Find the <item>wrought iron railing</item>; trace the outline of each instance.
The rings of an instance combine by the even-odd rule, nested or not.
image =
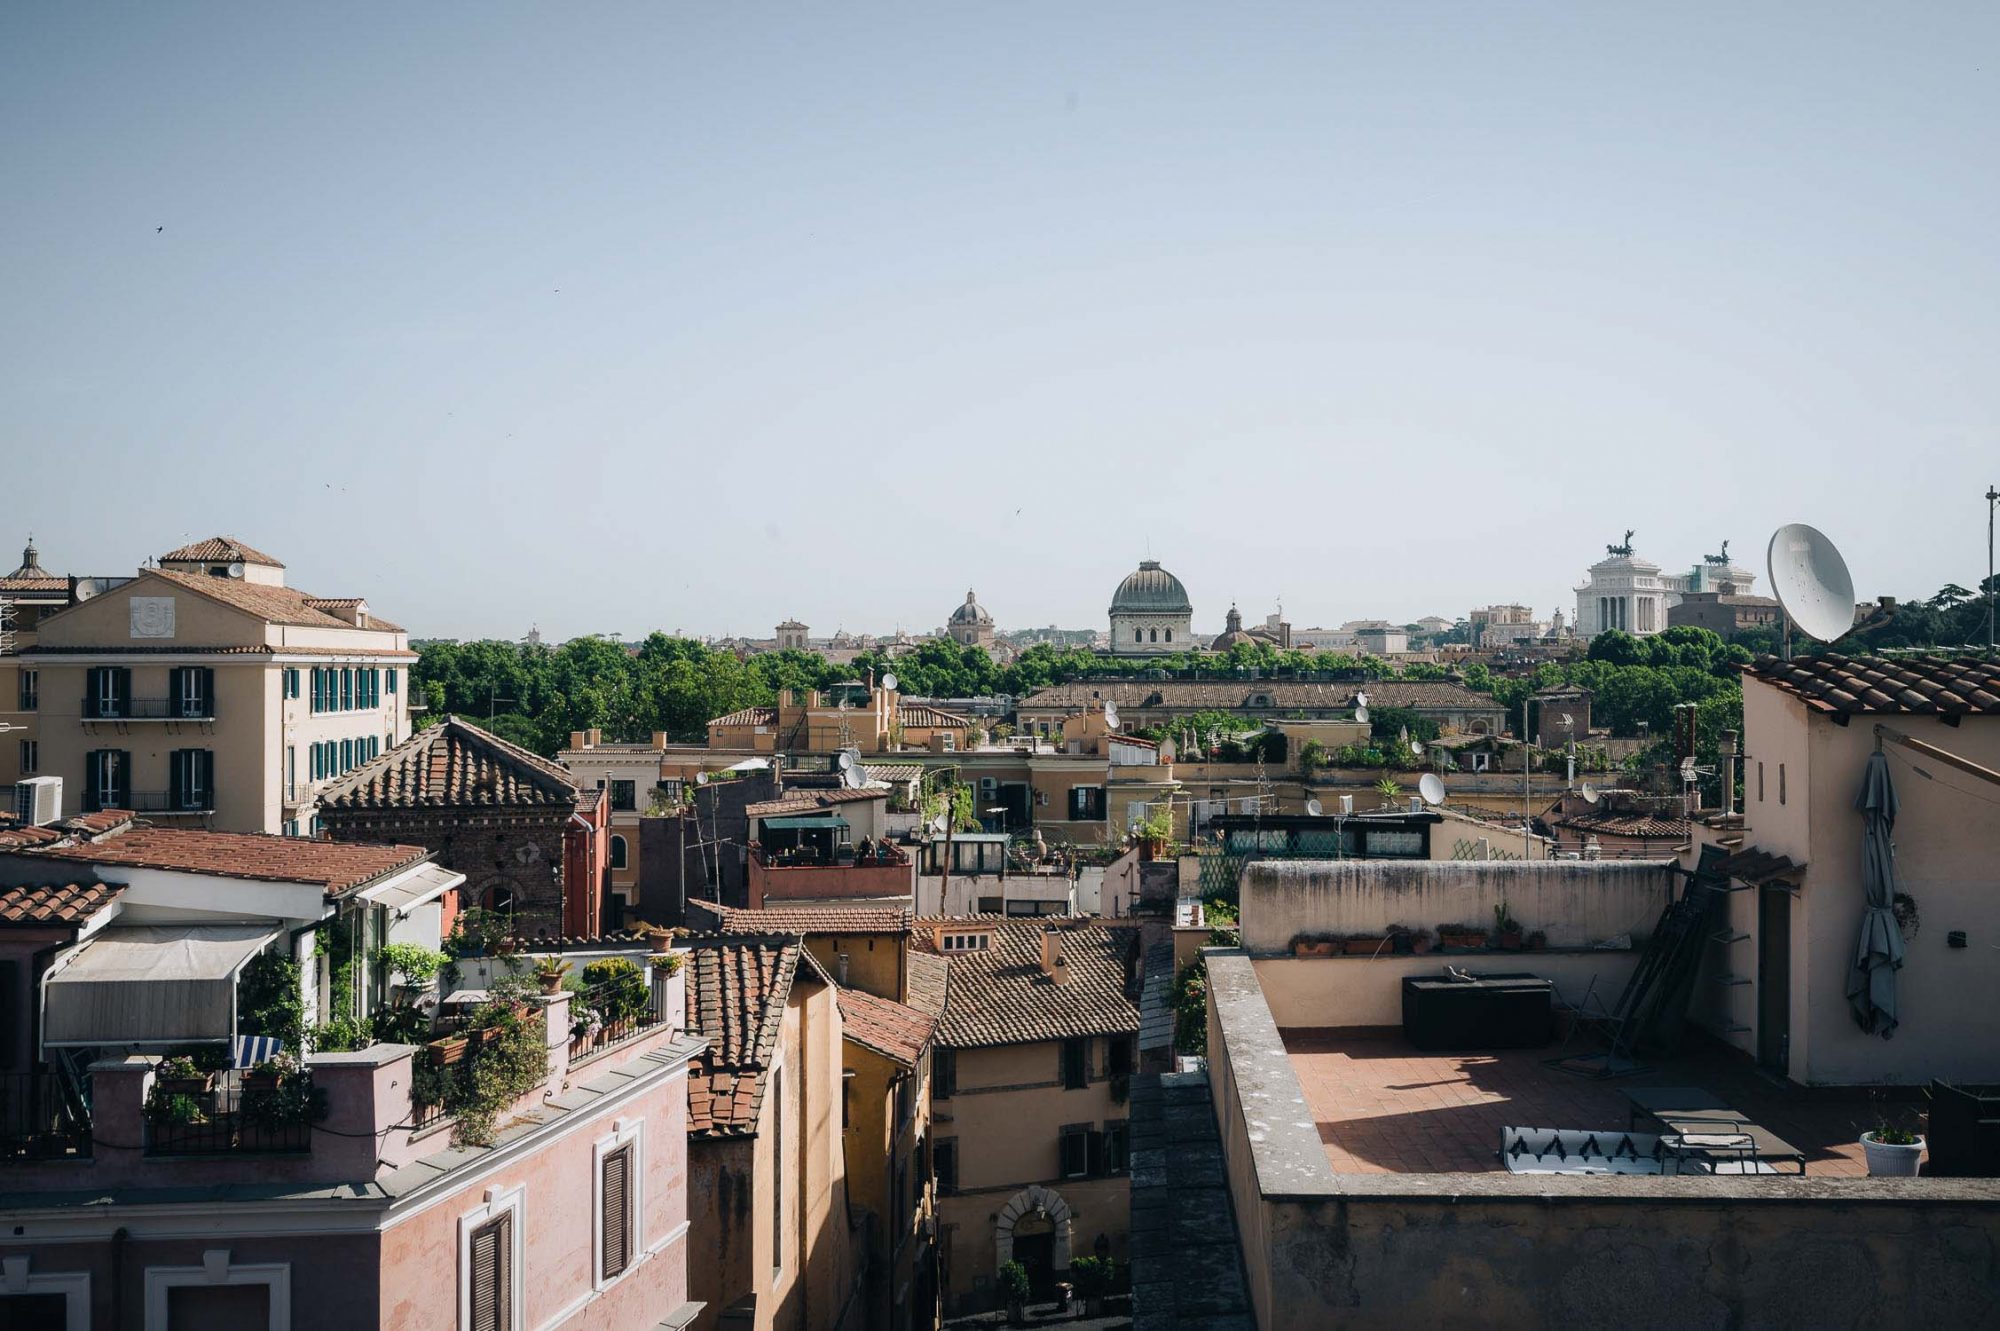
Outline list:
[[[243,1072],[234,1069],[208,1074],[206,1089],[193,1086],[179,1088],[156,1079],[146,1115],[146,1155],[211,1155],[244,1152],[298,1153],[310,1151],[312,1126],[305,1112],[284,1112],[300,1101],[293,1089],[282,1089],[253,1080],[246,1086]]]
[[[50,1071],[31,1071],[0,1074],[0,1159],[27,1160],[49,1160],[90,1157],[93,1151],[90,1116],[79,1095]]]
[[[127,791],[123,793],[123,803],[119,806],[134,812],[174,814],[191,814],[212,813],[216,807],[214,791],[176,792],[170,791]]]
[[[647,983],[643,971],[638,979],[613,980],[593,985],[570,995],[571,1038],[569,1054],[572,1061],[589,1058],[642,1034],[666,1020],[663,991]]]

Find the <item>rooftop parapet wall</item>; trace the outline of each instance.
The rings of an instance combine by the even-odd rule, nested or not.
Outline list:
[[[1678,887],[1676,861],[1666,859],[1615,861],[1258,861],[1246,866],[1241,885],[1242,945],[1255,956],[1285,954],[1298,934],[1380,935],[1394,924],[1430,930],[1448,922],[1491,928],[1496,907],[1504,903],[1525,932],[1543,932],[1549,948],[1585,948],[1625,935],[1637,942],[1649,934]]]

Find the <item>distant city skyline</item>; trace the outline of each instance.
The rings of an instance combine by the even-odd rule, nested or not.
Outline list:
[[[1755,8],[1022,6],[949,10],[452,7],[230,8],[115,4],[0,9],[0,230],[0,432],[14,545],[32,528],[53,570],[116,574],[179,542],[222,531],[275,552],[315,594],[362,594],[420,637],[766,632],[790,615],[823,629],[933,629],[972,584],[1001,625],[1100,626],[1117,579],[1150,555],[1185,580],[1200,628],[1283,605],[1297,626],[1449,615],[1501,600],[1568,612],[1587,565],[1629,526],[1642,553],[1673,570],[1729,540],[1751,568],[1777,525],[1810,521],[1841,544],[1862,596],[1917,596],[1985,574],[1985,491],[2000,425],[2000,276],[1990,252],[2000,91],[1993,6]]]

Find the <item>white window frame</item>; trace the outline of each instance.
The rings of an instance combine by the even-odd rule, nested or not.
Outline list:
[[[290,1263],[232,1264],[229,1249],[204,1250],[201,1267],[147,1267],[144,1274],[144,1325],[147,1331],[169,1331],[169,1290],[174,1287],[212,1285],[265,1285],[269,1287],[269,1331],[290,1331]]]
[[[31,1295],[62,1294],[65,1301],[65,1331],[90,1331],[91,1321],[90,1276],[89,1271],[30,1273],[31,1256],[23,1254],[0,1259],[0,1295]]]
[[[513,1212],[511,1278],[509,1291],[511,1323],[519,1328],[527,1325],[525,1305],[525,1235],[524,1212],[525,1184],[504,1190],[495,1186],[485,1190],[483,1205],[459,1216],[456,1270],[458,1315],[457,1326],[463,1331],[469,1331],[471,1323],[469,1264],[473,1231],[508,1211]]]
[[[650,1254],[646,1242],[644,1179],[644,1120],[613,1120],[611,1133],[594,1142],[592,1161],[592,1209],[593,1227],[592,1262],[593,1288],[599,1292],[609,1289],[634,1273]],[[628,1245],[628,1263],[623,1271],[608,1278],[603,1277],[603,1194],[604,1160],[611,1153],[629,1145],[632,1149],[627,1195],[631,1218],[631,1235]]]

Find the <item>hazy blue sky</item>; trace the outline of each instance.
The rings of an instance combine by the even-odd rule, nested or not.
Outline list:
[[[1980,575],[2000,404],[2000,6],[1583,4],[543,6],[10,4],[0,16],[0,553],[31,526],[51,568],[116,573],[189,537],[227,531],[286,559],[296,586],[355,595],[421,634],[765,632],[789,614],[821,630],[936,626],[971,583],[1003,625],[1100,625],[1112,587],[1149,549],[1190,586],[1198,625],[1217,629],[1232,597],[1254,618],[1280,597],[1298,626],[1528,600],[1544,616],[1627,526],[1644,554],[1676,569],[1727,539],[1755,568],[1777,523],[1811,520],[1843,545],[1862,594],[1921,594]]]

